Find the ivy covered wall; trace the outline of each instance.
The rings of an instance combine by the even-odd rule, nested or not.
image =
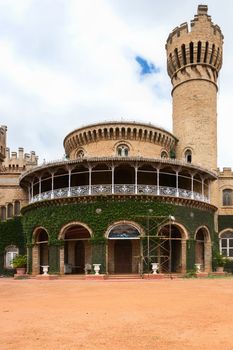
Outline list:
[[[225,229],[229,228],[233,229],[233,215],[220,215],[218,216],[218,220],[219,232],[220,232]]]
[[[20,254],[24,254],[26,249],[25,246],[25,241],[23,231],[22,222],[22,218],[20,217],[15,217],[14,219],[10,219],[6,221],[2,222],[0,222],[0,274],[10,274],[14,272],[10,270],[5,270],[4,267],[5,248],[10,245],[14,245],[18,247],[19,248],[19,252]]]
[[[94,199],[86,201],[80,201],[76,203],[58,202],[50,202],[48,206],[31,207],[26,209],[23,218],[23,227],[28,246],[32,244],[32,234],[35,228],[41,226],[47,230],[49,236],[50,252],[50,265],[53,272],[59,272],[58,255],[58,248],[52,248],[52,246],[58,246],[62,243],[58,239],[59,233],[63,226],[73,221],[76,221],[87,224],[93,232],[94,236],[92,242],[94,246],[92,259],[94,264],[96,262],[101,262],[103,270],[105,270],[105,254],[104,235],[108,227],[115,222],[123,220],[133,221],[137,223],[147,230],[147,222],[153,220],[153,217],[167,217],[171,215],[175,217],[175,221],[183,225],[186,229],[189,235],[189,239],[187,242],[187,269],[193,268],[195,261],[195,247],[194,236],[197,229],[201,226],[205,226],[209,229],[212,242],[216,240],[217,235],[214,231],[214,213],[209,211],[172,204],[152,199],[149,197],[135,197],[131,198],[123,197],[99,197]]]

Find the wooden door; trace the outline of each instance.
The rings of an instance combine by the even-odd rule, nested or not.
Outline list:
[[[85,263],[85,246],[83,241],[77,241],[75,245],[75,267],[74,269],[75,273],[79,274],[84,273]]]
[[[131,273],[132,271],[132,244],[130,240],[116,240],[114,248],[114,259],[115,269],[115,273]]]

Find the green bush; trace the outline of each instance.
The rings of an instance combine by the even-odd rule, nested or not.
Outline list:
[[[27,256],[25,255],[17,255],[12,261],[13,267],[16,268],[22,268],[26,266],[27,262]]]

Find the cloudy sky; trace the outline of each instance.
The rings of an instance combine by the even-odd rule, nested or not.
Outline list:
[[[63,0],[0,0],[0,124],[8,126],[8,145],[12,151],[21,146],[28,152],[34,149],[40,157],[40,161],[63,158],[63,139],[71,130],[89,123],[108,120],[132,120],[150,122],[172,131],[170,85],[166,70],[165,42],[170,31],[179,24],[191,20],[196,12],[199,1],[191,0]],[[233,47],[232,43],[233,23],[233,2],[229,0],[210,0],[202,3],[208,4],[209,12],[214,22],[220,25],[225,37],[224,52],[224,62],[219,81],[220,87],[218,97],[218,140],[219,166],[233,166],[233,122],[232,118],[233,104]]]

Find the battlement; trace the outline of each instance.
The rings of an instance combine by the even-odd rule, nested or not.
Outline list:
[[[29,153],[24,153],[24,148],[20,147],[19,149],[18,147],[18,152],[14,152],[14,151],[10,152],[10,150],[7,146],[6,151],[6,157],[3,164],[5,171],[18,172],[20,172],[31,169],[32,167],[37,166],[38,162],[38,157],[34,151],[32,151]]]
[[[205,5],[199,5],[197,13],[191,23],[190,31],[187,23],[184,23],[174,29],[169,35],[166,43],[167,57],[167,68],[169,76],[173,79],[180,70],[190,66],[199,65],[205,66],[206,70],[202,72],[196,72],[196,77],[202,77],[203,73],[203,78],[216,83],[218,73],[222,65],[222,55],[223,35],[219,26],[214,24],[208,14],[208,7]],[[175,86],[177,82],[172,81]],[[190,76],[190,71],[186,73]]]
[[[208,15],[208,6],[206,5],[199,5],[197,11],[197,15],[195,15],[193,20],[190,21],[191,26],[190,30],[189,30],[187,22],[183,23],[179,26],[173,29],[171,33],[169,35],[166,43],[166,47],[167,49],[167,45],[172,44],[173,40],[175,40],[179,38],[182,38],[182,36],[190,35],[196,33],[200,34],[204,37],[206,37],[206,35],[213,36],[218,40],[222,41],[224,37],[221,31],[220,27],[212,22],[211,16]]]
[[[223,167],[222,171],[219,167],[218,169],[218,173],[219,177],[233,178],[233,171],[231,167]]]
[[[2,163],[5,157],[6,140],[7,127],[5,126],[0,126],[0,164]]]

